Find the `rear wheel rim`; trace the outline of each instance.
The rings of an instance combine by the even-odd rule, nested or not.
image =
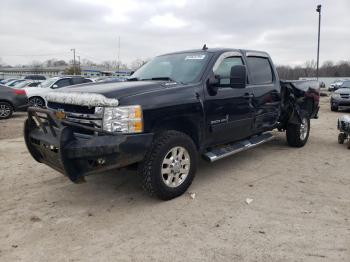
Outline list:
[[[31,98],[30,101],[30,105],[34,107],[43,107],[44,105],[42,99],[38,98]]]
[[[302,121],[302,123],[300,125],[300,138],[301,140],[305,140],[307,136],[308,130],[308,122],[306,118],[305,117]]]
[[[8,117],[11,113],[11,109],[8,105],[4,104],[0,104],[0,117],[4,118]]]
[[[190,156],[188,152],[184,147],[176,146],[169,150],[165,156],[162,163],[161,169],[161,173],[162,179],[165,185],[171,188],[175,188],[180,186],[187,178],[189,174],[190,168]]]

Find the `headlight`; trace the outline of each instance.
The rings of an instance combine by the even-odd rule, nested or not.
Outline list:
[[[133,106],[109,107],[104,107],[103,120],[103,130],[110,132],[133,133],[139,133],[143,132],[143,126],[142,111],[141,106],[137,105]]]
[[[335,92],[332,96],[333,99],[340,99],[341,98],[340,94],[336,93]]]

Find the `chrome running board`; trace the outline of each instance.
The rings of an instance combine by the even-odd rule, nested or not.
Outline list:
[[[257,146],[265,143],[273,139],[273,135],[270,133],[263,133],[263,134],[252,137],[248,139],[216,147],[211,150],[203,154],[204,159],[205,159],[210,162],[214,162],[220,159],[230,156]]]

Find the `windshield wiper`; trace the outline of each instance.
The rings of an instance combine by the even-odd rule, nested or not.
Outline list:
[[[128,78],[127,81],[139,81],[140,79],[136,77],[132,77],[134,78]]]
[[[176,82],[176,81],[169,77],[152,77],[154,78],[146,79],[141,79],[144,80],[157,80],[155,81],[160,80],[169,81]]]

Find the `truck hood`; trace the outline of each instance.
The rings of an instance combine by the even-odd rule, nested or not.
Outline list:
[[[342,94],[350,94],[350,88],[341,88],[337,90],[333,93]]]
[[[165,88],[170,84],[173,86],[178,84],[174,83],[161,81],[128,81],[126,82],[100,83],[83,84],[79,85],[65,87],[58,90],[55,92],[74,93],[90,93],[102,95],[107,98],[118,99],[127,96],[135,95],[137,94],[150,92]]]

